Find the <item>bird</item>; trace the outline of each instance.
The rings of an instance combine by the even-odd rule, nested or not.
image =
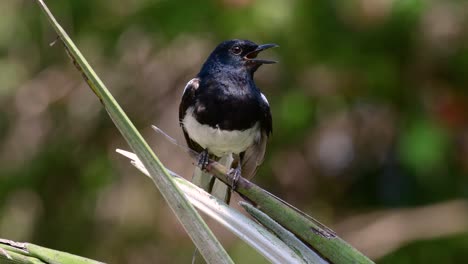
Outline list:
[[[229,204],[231,190],[225,184],[203,171],[210,157],[230,168],[230,173],[249,179],[253,177],[259,165],[263,162],[268,138],[272,133],[272,117],[268,100],[254,82],[254,74],[262,64],[272,64],[277,62],[256,57],[262,51],[279,46],[275,44],[266,44],[260,45],[248,40],[233,39],[221,42],[211,53],[205,61],[196,77],[190,80],[185,86],[179,108],[179,120],[187,145],[193,150],[199,153],[198,162],[201,168],[196,167],[191,181]]]

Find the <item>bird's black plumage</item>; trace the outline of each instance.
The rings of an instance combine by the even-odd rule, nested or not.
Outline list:
[[[179,117],[188,145],[193,149],[199,152],[206,148],[212,154],[219,157],[221,152],[216,153],[217,144],[224,150],[229,150],[229,145],[224,146],[222,136],[226,134],[226,141],[239,139],[239,145],[233,144],[231,152],[241,157],[242,169],[244,177],[249,177],[248,173],[253,174],[257,166],[262,162],[268,137],[272,131],[272,119],[269,105],[267,99],[256,86],[253,77],[255,71],[263,64],[275,62],[256,58],[257,54],[265,49],[277,46],[273,44],[259,45],[247,40],[229,40],[218,45],[205,62],[197,76],[188,83],[184,91],[179,110]],[[209,138],[197,138],[196,134],[201,128],[215,128],[221,138],[213,138],[213,143],[207,144]],[[186,118],[188,114],[195,120],[189,123]],[[213,136],[207,132],[206,137]],[[192,124],[196,122],[196,129]],[[214,137],[218,137],[217,133]]]

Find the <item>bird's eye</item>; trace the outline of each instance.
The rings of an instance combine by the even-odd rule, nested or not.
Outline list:
[[[238,46],[234,46],[231,50],[232,53],[236,55],[237,55],[241,54],[242,50],[243,49]]]

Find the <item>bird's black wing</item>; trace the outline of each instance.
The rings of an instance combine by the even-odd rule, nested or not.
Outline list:
[[[241,159],[242,171],[242,176],[248,179],[252,178],[255,174],[259,165],[263,162],[265,155],[267,142],[268,138],[272,132],[272,118],[270,108],[265,96],[262,94],[261,114],[260,119],[261,134],[259,139],[256,140],[253,145],[248,148],[242,155]]]
[[[190,139],[189,135],[184,127],[183,120],[186,114],[187,109],[191,106],[194,106],[195,102],[195,93],[198,88],[200,84],[199,78],[194,78],[189,81],[186,85],[183,93],[181,102],[179,108],[179,123],[182,128],[186,141],[189,147],[193,150],[199,153],[204,149],[194,141]]]

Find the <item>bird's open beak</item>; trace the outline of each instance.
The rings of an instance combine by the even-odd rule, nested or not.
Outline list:
[[[273,60],[268,60],[256,58],[258,54],[262,51],[270,48],[279,47],[279,45],[275,44],[262,44],[264,45],[259,45],[255,50],[250,52],[244,56],[245,61],[246,60],[260,64],[273,64],[278,62]]]

